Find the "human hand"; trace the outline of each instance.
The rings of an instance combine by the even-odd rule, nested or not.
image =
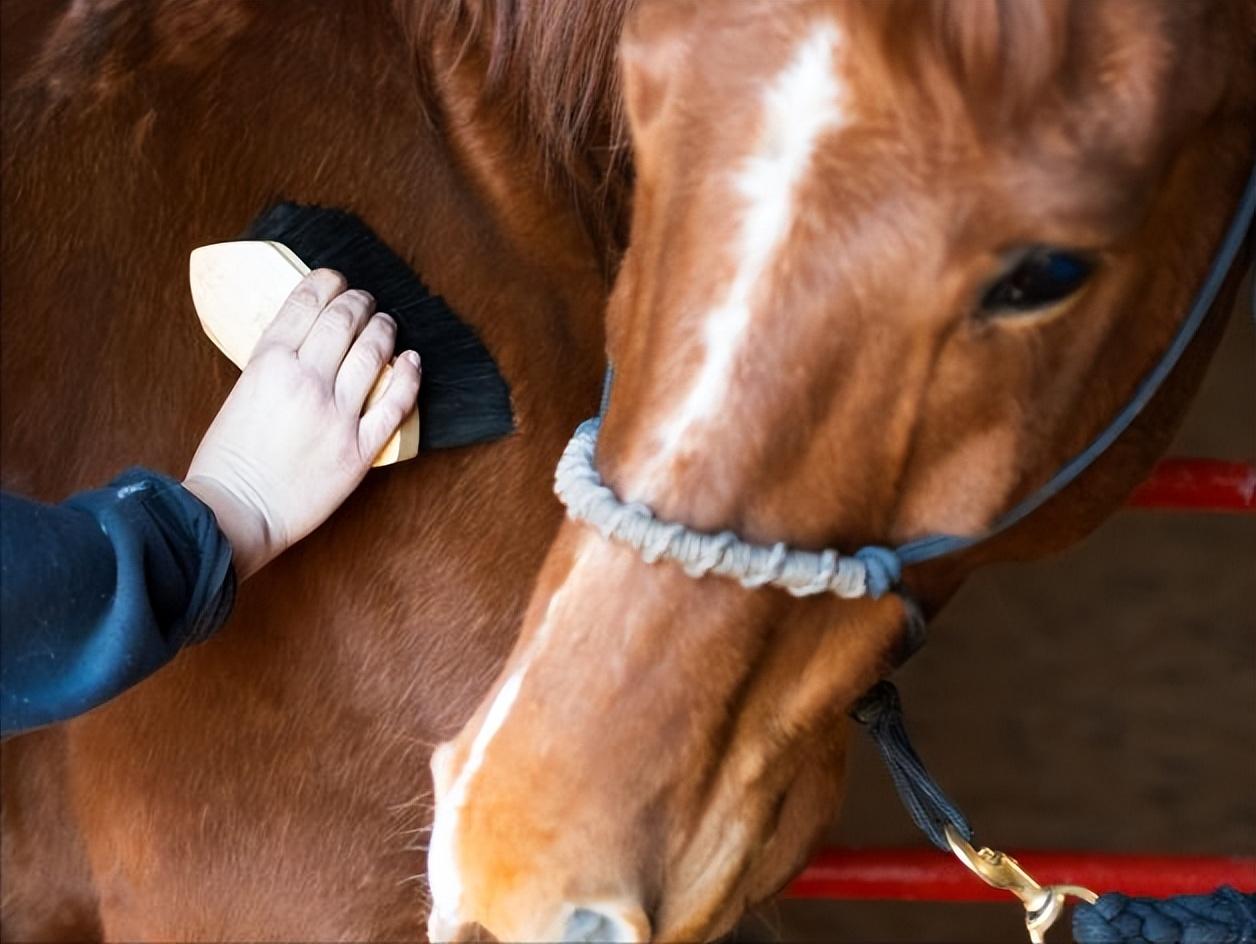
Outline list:
[[[244,579],[325,521],[359,484],[375,458],[415,404],[421,375],[418,354],[407,350],[397,359],[386,391],[363,413],[363,404],[393,349],[396,325],[387,314],[372,314],[375,301],[365,292],[347,289],[341,274],[321,268],[307,275],[291,294],[257,344],[247,366],[199,445],[183,484],[213,510],[232,547],[237,578]]]

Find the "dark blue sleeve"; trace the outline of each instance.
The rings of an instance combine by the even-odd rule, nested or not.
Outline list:
[[[234,602],[235,582],[230,546],[210,509],[174,480],[139,468],[123,475],[106,488],[79,494],[59,505],[47,505],[4,493],[0,504],[0,736],[71,718],[112,698],[166,664],[185,644],[204,640],[224,623]]]

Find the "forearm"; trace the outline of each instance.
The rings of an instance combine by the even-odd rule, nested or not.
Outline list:
[[[108,488],[81,494],[55,507],[4,494],[0,535],[0,655],[0,732],[7,734],[69,718],[112,698],[165,664],[188,642],[203,640],[225,622],[235,596],[230,550],[209,509],[171,480],[138,470],[121,477]]]

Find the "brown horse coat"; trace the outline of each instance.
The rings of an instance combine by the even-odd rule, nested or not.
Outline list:
[[[191,247],[229,237],[276,197],[345,207],[361,216],[479,331],[510,382],[519,429],[513,438],[376,472],[331,523],[245,587],[230,626],[133,692],[73,723],[4,744],[3,933],[10,940],[107,936],[125,940],[396,939],[417,936],[427,915],[423,891],[425,828],[430,820],[429,753],[461,728],[505,661],[561,513],[549,490],[554,462],[573,426],[592,411],[603,364],[603,312],[627,225],[628,172],[613,61],[624,4],[473,2],[457,5],[355,0],[329,5],[283,0],[88,0],[72,3],[11,2],[4,5],[2,428],[5,487],[54,500],[137,462],[179,474],[234,375],[200,334],[186,293],[185,260]],[[990,553],[1028,556],[1076,538],[1109,511],[1165,442],[1217,334],[1213,328],[1137,430],[1054,509],[1051,529],[1024,531]],[[1208,219],[1182,255],[1185,282],[1200,271],[1242,173],[1243,149],[1232,144],[1207,175],[1195,154],[1186,170]],[[960,574],[941,567],[930,579],[939,604]],[[868,646],[858,671],[872,674],[880,644]]]

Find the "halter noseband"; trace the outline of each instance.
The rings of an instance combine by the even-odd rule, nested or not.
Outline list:
[[[831,548],[817,552],[793,548],[784,543],[761,545],[745,542],[729,531],[716,534],[698,531],[680,523],[660,520],[644,504],[623,502],[602,481],[595,464],[596,441],[609,404],[614,371],[608,368],[599,415],[581,424],[566,447],[556,470],[555,491],[571,518],[593,525],[606,538],[634,549],[649,563],[665,560],[679,564],[692,577],[715,574],[736,579],[745,587],[775,586],[798,596],[831,593],[843,598],[878,597],[898,586],[903,567],[942,557],[980,544],[1018,524],[1078,478],[1126,431],[1170,375],[1208,314],[1238,255],[1256,209],[1256,172],[1254,168],[1200,291],[1162,357],[1142,379],[1128,403],[1099,435],[1064,465],[1046,483],[997,519],[984,533],[968,536],[941,534],[919,538],[893,549],[871,545],[848,555]]]
[[[582,422],[565,449],[555,473],[555,491],[572,518],[594,525],[604,537],[636,550],[647,563],[668,560],[681,565],[689,576],[697,578],[712,573],[737,580],[742,586],[752,589],[770,585],[800,597],[830,592],[842,598],[879,597],[897,583],[901,574],[898,555],[888,548],[866,547],[847,557],[832,549],[815,552],[792,548],[782,542],[770,546],[747,543],[730,531],[713,534],[696,530],[679,523],[659,520],[645,504],[623,502],[601,480],[594,463],[601,416]]]

